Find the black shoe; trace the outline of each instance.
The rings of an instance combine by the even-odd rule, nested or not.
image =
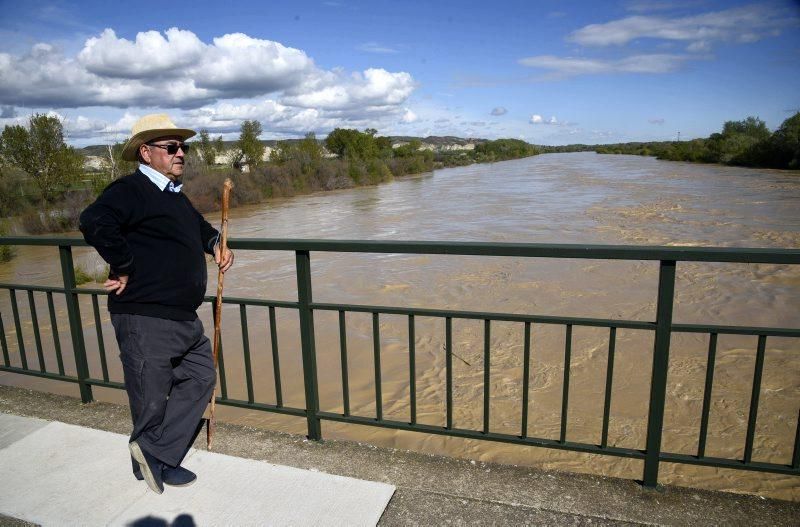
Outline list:
[[[181,466],[175,467],[164,466],[162,472],[162,480],[165,485],[183,487],[193,484],[197,478],[196,474]],[[145,480],[137,463],[137,465],[133,472],[134,477],[140,481]]]
[[[132,456],[139,464],[140,471],[148,485],[150,489],[159,494],[163,493],[163,483],[162,476],[163,464],[157,459],[141,448],[137,441],[133,441],[129,443],[129,449]]]
[[[182,487],[188,486],[194,483],[197,478],[196,474],[180,466],[175,467],[165,466],[162,473],[163,475],[163,481],[166,485]]]

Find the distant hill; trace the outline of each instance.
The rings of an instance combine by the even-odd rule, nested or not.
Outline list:
[[[84,156],[103,156],[107,155],[107,145],[91,145],[77,150]]]

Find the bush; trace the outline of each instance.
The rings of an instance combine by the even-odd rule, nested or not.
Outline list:
[[[348,164],[344,161],[336,159],[322,161],[316,173],[315,182],[319,187],[320,190],[330,190],[348,188],[352,188],[355,184],[348,174]]]
[[[476,145],[474,152],[477,160],[479,158],[494,161],[513,159],[537,155],[539,152],[536,147],[524,141],[517,139],[497,139],[499,140],[489,141]]]
[[[102,173],[91,176],[92,177],[90,185],[91,190],[94,196],[99,196],[112,181],[110,174]]]
[[[32,208],[22,214],[21,219],[23,229],[29,234],[35,235],[49,233],[70,231],[69,225],[62,218],[60,211],[51,209],[40,210]]]
[[[32,185],[30,180],[26,176],[24,172],[14,167],[8,166],[0,167],[0,217],[7,217],[17,215],[39,201],[41,200],[39,189]]]
[[[387,182],[393,179],[392,173],[384,163],[384,162],[378,159],[372,159],[367,165],[368,181],[370,185],[376,185],[382,182]]]
[[[16,247],[8,245],[0,245],[0,263],[9,261],[13,259],[16,254]],[[5,236],[9,234],[9,230],[7,222],[3,221],[0,221],[0,236]]]
[[[82,285],[89,282],[93,281],[93,278],[88,274],[80,267],[75,267],[74,270],[75,277],[75,281],[76,285]]]
[[[198,211],[204,213],[216,211],[221,209],[223,187],[225,179],[230,178],[233,182],[230,203],[230,207],[261,202],[265,195],[257,171],[242,173],[231,168],[217,169],[209,167],[199,159],[187,160],[186,170],[183,178],[185,185],[182,189]]]
[[[474,159],[465,151],[456,151],[452,152],[439,152],[434,155],[434,163],[440,167],[453,167],[470,165],[474,163]]]
[[[82,285],[89,282],[102,283],[105,281],[108,276],[109,270],[109,266],[106,264],[103,268],[93,273],[89,272],[79,265],[74,267],[75,279],[76,285]]]
[[[349,161],[348,174],[356,186],[362,185],[366,183],[367,177],[367,172],[362,162],[353,159]]]

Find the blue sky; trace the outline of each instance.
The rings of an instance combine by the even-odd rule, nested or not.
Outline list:
[[[381,135],[454,135],[464,137],[518,137],[537,144],[601,143],[703,137],[720,129],[724,121],[759,116],[772,130],[800,108],[800,2],[783,0],[765,2],[638,0],[562,2],[381,1],[203,2],[25,2],[0,0],[0,125],[23,122],[33,112],[53,112],[63,117],[70,142],[79,146],[124,140],[135,120],[146,113],[169,112],[180,126],[208,129],[213,134],[235,139],[242,119],[260,120],[266,138],[296,137],[312,130],[322,137],[335,127],[376,128]]]

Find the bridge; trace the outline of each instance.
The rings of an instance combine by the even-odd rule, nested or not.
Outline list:
[[[800,337],[800,328],[761,327],[673,323],[676,267],[684,262],[762,263],[800,265],[800,249],[607,246],[591,245],[382,241],[231,239],[230,248],[257,251],[289,251],[295,254],[297,301],[225,297],[224,304],[238,306],[242,328],[247,328],[248,308],[267,308],[270,318],[275,400],[267,402],[255,398],[250,342],[244,330],[241,344],[247,399],[229,398],[224,357],[221,353],[218,404],[305,418],[308,439],[322,440],[322,420],[505,443],[634,459],[642,462],[641,484],[648,489],[659,485],[659,469],[663,462],[800,476],[800,415],[797,422],[791,457],[781,463],[761,461],[753,456],[767,342],[769,338],[794,339]],[[659,262],[655,320],[632,320],[472,311],[314,302],[312,292],[311,255],[326,252],[486,256]],[[123,388],[122,383],[110,377],[100,321],[99,300],[104,291],[76,286],[72,248],[86,245],[78,238],[2,237],[0,244],[49,246],[58,250],[63,283],[62,287],[1,283],[0,289],[8,291],[11,313],[0,313],[0,342],[4,358],[0,370],[76,384],[83,403],[93,402],[92,387]],[[713,457],[706,454],[717,342],[719,335],[749,335],[756,338],[754,377],[742,381],[752,384],[742,458]],[[627,448],[611,445],[608,437],[616,335],[618,329],[634,329],[654,334],[645,448]],[[670,339],[676,333],[702,334],[708,336],[708,356],[696,452],[669,452],[662,449]],[[604,328],[608,331],[608,358],[600,440],[592,443],[569,440],[570,361],[573,329],[581,327]],[[560,403],[560,434],[556,437],[529,436],[531,327],[539,324],[562,327],[565,335],[562,396]],[[492,352],[489,341],[493,322],[518,323],[524,330],[522,392],[517,434],[495,432],[490,425],[492,394],[490,383]],[[453,420],[453,320],[482,320],[484,329],[483,368],[483,420],[481,428],[456,427]],[[445,359],[444,391],[446,397],[442,427],[418,421],[415,352],[415,332],[420,316],[444,321]],[[408,420],[384,417],[380,319],[388,315],[405,317],[408,329]],[[372,317],[375,411],[372,416],[351,412],[349,400],[347,317],[356,312]],[[340,342],[342,413],[320,410],[314,315],[323,312],[338,314]],[[301,407],[284,405],[275,326],[275,309],[295,310],[299,324],[305,404]],[[51,330],[48,362],[39,322],[37,300],[46,302],[52,329],[58,327],[53,295],[64,297],[75,372],[67,372],[58,330]],[[101,377],[90,376],[80,298],[89,296],[97,334]],[[19,294],[26,294],[37,359],[30,361],[23,336]],[[16,345],[7,335],[6,326],[13,323]],[[213,306],[215,299],[212,295],[205,300]]]

